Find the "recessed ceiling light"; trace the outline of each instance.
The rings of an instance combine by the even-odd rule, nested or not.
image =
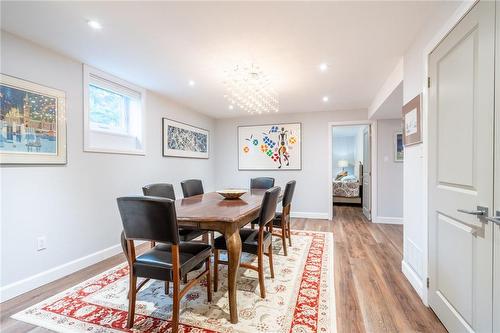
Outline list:
[[[190,87],[191,86],[194,86],[195,85],[195,81],[191,80],[190,79],[188,83]]]
[[[319,66],[320,71],[324,72],[325,71],[328,69],[328,65],[325,63],[321,63]]]
[[[328,96],[325,96],[322,98],[323,102],[328,102],[329,98]]]
[[[98,30],[102,29],[102,27],[100,23],[94,20],[91,20],[87,21],[87,24],[92,28],[96,30]]]
[[[234,107],[233,105],[229,105],[228,107],[231,111],[232,109],[233,111]]]

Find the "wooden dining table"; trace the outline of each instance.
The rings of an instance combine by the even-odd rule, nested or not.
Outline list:
[[[217,231],[224,235],[228,251],[228,282],[230,321],[234,324],[238,322],[237,298],[237,290],[236,286],[238,269],[240,264],[242,245],[239,230],[244,226],[258,217],[264,194],[266,190],[258,189],[250,190],[238,199],[232,200],[224,199],[220,194],[213,192],[176,200],[176,208],[178,223],[180,227],[191,227],[203,230]]]

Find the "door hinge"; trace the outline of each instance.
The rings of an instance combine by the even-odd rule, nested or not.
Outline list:
[[[430,88],[431,84],[431,79],[432,78],[428,77],[427,84],[428,88]]]
[[[428,277],[426,281],[427,288],[429,288],[430,284],[430,280]]]

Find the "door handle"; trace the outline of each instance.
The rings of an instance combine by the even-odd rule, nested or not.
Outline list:
[[[480,217],[481,216],[488,215],[488,209],[487,207],[477,206],[477,209],[475,210],[457,209],[458,212],[476,216]]]
[[[500,217],[486,217],[486,221],[487,220],[494,223],[498,225],[500,225]]]
[[[496,211],[496,216],[494,217],[486,217],[486,220],[494,223],[498,225],[500,225],[500,211]]]

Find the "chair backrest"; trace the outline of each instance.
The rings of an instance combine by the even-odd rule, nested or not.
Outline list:
[[[270,177],[260,177],[256,178],[252,178],[250,181],[250,188],[253,189],[269,189],[273,187],[275,182],[275,179]]]
[[[179,236],[177,219],[175,207],[175,201],[167,198],[135,196],[130,196],[128,197],[119,197],[117,201],[122,221],[124,234],[127,240],[146,240],[164,243],[179,244]]]
[[[182,191],[185,198],[201,194],[205,193],[204,192],[202,182],[201,180],[197,179],[190,179],[181,182]]]
[[[172,184],[164,183],[159,183],[155,184],[150,184],[143,187],[142,189],[145,196],[153,196],[166,198],[170,199],[175,200],[175,192]]]
[[[297,181],[294,180],[290,181],[286,184],[282,201],[282,206],[285,207],[291,204],[295,188],[296,182]]]
[[[265,192],[260,211],[258,221],[259,226],[263,227],[264,226],[274,219],[278,200],[279,195],[281,190],[280,187],[272,187]]]

